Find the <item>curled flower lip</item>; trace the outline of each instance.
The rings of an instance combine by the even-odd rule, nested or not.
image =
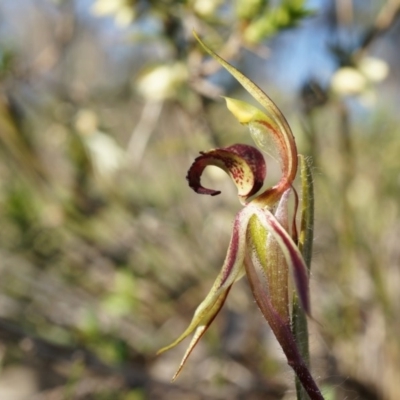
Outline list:
[[[225,148],[215,149],[205,152],[200,152],[201,156],[197,157],[188,172],[187,179],[190,187],[196,192],[200,194],[205,194],[213,196],[220,194],[220,191],[204,188],[200,183],[200,178],[202,173],[206,167],[211,165],[219,167],[228,173],[238,188],[238,194],[242,204],[250,197],[256,193],[263,185],[266,173],[266,166],[265,161],[261,153],[254,147],[242,144],[237,144]]]

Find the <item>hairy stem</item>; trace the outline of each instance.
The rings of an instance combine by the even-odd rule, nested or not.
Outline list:
[[[302,187],[302,200],[301,223],[299,241],[299,248],[302,254],[308,270],[310,270],[312,254],[314,214],[314,202],[313,185],[310,162],[300,155]],[[292,324],[292,331],[301,356],[308,369],[310,366],[309,355],[308,327],[306,314],[302,308],[296,293],[293,301]],[[297,400],[308,400],[309,398],[304,388],[300,376],[303,374],[300,369],[296,373],[296,377],[295,382],[296,386]]]

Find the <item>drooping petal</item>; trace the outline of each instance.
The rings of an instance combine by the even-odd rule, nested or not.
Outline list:
[[[281,155],[282,163],[283,182],[288,183],[292,183],[296,175],[297,169],[297,150],[293,135],[289,126],[283,114],[271,99],[253,82],[214,52],[193,32],[195,37],[207,53],[214,58],[237,79],[240,84],[265,108],[265,114],[246,103],[240,102],[236,100],[229,100],[228,107],[233,113],[242,123],[253,124],[252,128],[254,132],[253,136],[257,138],[257,144],[263,148],[263,143],[268,141],[263,138],[272,134]],[[271,192],[267,192],[264,196],[271,196]],[[281,190],[284,191],[287,187]]]
[[[183,364],[206,329],[207,329],[218,313],[224,302],[232,284],[236,280],[234,279],[231,285],[219,289],[215,289],[215,282],[212,288],[204,300],[197,308],[191,322],[184,332],[171,344],[160,349],[156,354],[160,354],[171,349],[176,346],[192,333],[197,332],[193,338],[191,343],[188,348],[177,372],[174,377],[175,378],[177,374],[182,368]],[[199,336],[198,332],[202,332]],[[243,277],[243,274],[239,275]]]
[[[280,344],[289,364],[293,369],[307,393],[312,400],[322,400],[324,399],[308,368],[301,356],[294,337],[291,331],[290,322],[283,319],[280,315],[274,308],[260,281],[250,257],[246,254],[245,263],[246,274],[248,278],[253,295],[261,311],[268,322],[279,343]]]
[[[290,330],[290,322],[281,317],[281,315],[274,309],[269,295],[264,289],[260,282],[260,280],[253,263],[250,257],[246,256],[245,263],[246,274],[254,297],[260,309],[286,354],[287,353],[288,358],[293,358],[292,352],[296,350],[296,345]]]
[[[273,236],[277,242],[291,271],[292,271],[296,288],[303,308],[308,315],[310,315],[309,286],[307,268],[300,252],[298,248],[289,234],[268,208],[262,209],[250,203],[247,208],[251,209],[258,219],[260,223],[267,232]]]
[[[201,184],[200,179],[203,172],[206,167],[212,165],[220,168],[230,175],[238,189],[238,193],[239,197],[242,202],[253,195],[262,187],[266,173],[266,166],[265,161],[261,153],[255,148],[251,146],[240,144],[236,144],[225,148],[214,149],[207,152],[202,152],[201,156],[197,157],[188,172],[187,179],[191,188],[200,194],[214,195],[218,195],[220,191],[204,188]]]
[[[228,294],[232,285],[224,291],[216,301],[213,307],[208,314],[204,320],[200,322],[195,331],[192,339],[185,353],[177,370],[172,379],[173,382],[177,378],[185,364],[188,358],[192,351],[206,331],[224,304]]]
[[[190,324],[180,337],[171,344],[158,351],[159,354],[174,347],[192,333],[196,333],[183,359],[176,375],[180,372],[187,358],[199,340],[213,320],[219,311],[223,304],[232,284],[243,276],[244,269],[243,265],[246,249],[246,233],[249,220],[253,214],[252,208],[244,207],[237,215],[235,219],[230,243],[225,261],[221,270],[210,291],[206,297],[196,310]]]

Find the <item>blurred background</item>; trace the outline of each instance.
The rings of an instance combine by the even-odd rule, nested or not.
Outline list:
[[[156,351],[176,338],[188,324],[194,310],[210,288],[224,260],[234,215],[240,208],[235,189],[228,177],[207,169],[204,183],[223,191],[215,198],[196,195],[186,184],[186,172],[199,151],[239,143],[251,143],[248,132],[235,121],[219,97],[223,94],[248,100],[243,89],[200,50],[191,33],[194,28],[212,48],[259,84],[279,105],[292,126],[300,153],[313,157],[316,204],[316,222],[311,287],[313,313],[317,322],[309,323],[313,372],[327,399],[398,399],[400,394],[400,137],[400,0],[38,0],[0,1],[0,398],[5,400],[106,399],[140,400],[145,399],[295,399],[293,375],[265,321],[255,305],[245,279],[235,285],[223,310],[193,353],[177,383],[169,383],[187,343],[156,358]],[[280,177],[276,164],[268,159],[268,184],[273,184]]]

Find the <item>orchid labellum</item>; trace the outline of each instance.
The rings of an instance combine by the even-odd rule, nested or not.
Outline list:
[[[299,302],[305,314],[310,315],[310,307],[308,277],[308,270],[301,251],[307,231],[307,209],[303,205],[302,226],[298,240],[296,225],[297,195],[292,185],[297,173],[299,159],[295,142],[290,127],[281,112],[268,96],[249,79],[207,47],[195,34],[196,38],[205,50],[237,79],[263,108],[259,109],[245,102],[225,97],[228,108],[240,123],[247,126],[253,139],[260,150],[248,145],[238,144],[201,153],[194,161],[188,172],[187,179],[191,188],[198,193],[214,196],[221,192],[202,187],[200,180],[203,170],[210,165],[220,167],[231,177],[238,189],[238,196],[244,206],[234,218],[232,234],[225,261],[209,293],[196,310],[189,326],[176,341],[160,350],[159,353],[170,349],[192,334],[192,340],[173,379],[177,377],[193,349],[219,312],[232,286],[237,280],[246,275],[256,302],[275,335],[306,393],[312,399],[324,399],[310,373],[308,367],[299,350],[292,329],[292,317],[290,311],[289,276],[293,276]],[[261,151],[268,152],[271,142],[276,146],[282,173],[281,178],[277,184],[258,194],[263,185],[266,173],[266,164]],[[309,179],[309,168],[302,157],[303,184],[303,197],[307,190]],[[290,214],[293,221],[289,224],[288,199],[291,192],[295,193],[295,210]]]

